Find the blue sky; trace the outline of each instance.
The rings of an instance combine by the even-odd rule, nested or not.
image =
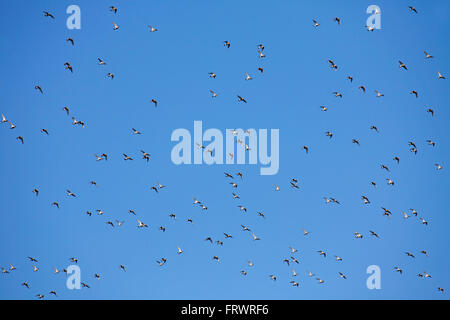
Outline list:
[[[0,111],[18,127],[11,131],[6,123],[0,125],[2,179],[0,185],[2,222],[0,226],[0,265],[6,269],[11,262],[18,270],[0,276],[0,299],[35,299],[36,294],[55,290],[61,299],[440,299],[448,296],[437,292],[437,286],[449,290],[447,231],[450,221],[444,200],[450,186],[448,172],[449,142],[448,80],[437,80],[437,72],[450,76],[448,16],[449,1],[205,1],[18,1],[1,2],[0,34],[4,44],[0,77]],[[194,120],[203,120],[203,128],[263,128],[280,130],[280,170],[276,176],[261,176],[255,165],[174,165],[170,159],[172,131],[182,127],[192,131]],[[91,289],[66,290],[64,275],[53,275],[52,267],[66,268],[71,257],[78,258],[83,280]],[[382,30],[366,31],[366,8],[373,3],[381,7]],[[66,29],[66,8],[73,3],[81,7],[81,30]],[[366,289],[366,267],[377,264],[381,269],[381,290]],[[233,190],[223,172],[244,173],[244,180]],[[402,212],[414,207],[430,224],[424,227],[416,216],[403,220]],[[72,125],[62,106],[69,106],[72,115],[86,123],[85,128]],[[282,262],[291,256],[289,246],[295,247],[300,264],[291,267]],[[137,229],[136,218],[127,212],[133,208],[149,230]],[[252,241],[250,234],[241,230],[240,224],[248,226],[262,241]],[[206,213],[192,203],[195,196],[209,207]],[[40,271],[34,272],[27,256],[38,258]],[[123,227],[112,229],[105,221],[125,220]],[[338,198],[340,205],[325,205],[323,196]],[[157,194],[149,189],[159,181],[167,187]],[[264,43],[266,58],[258,59],[257,44]],[[305,273],[310,270],[326,282],[320,285]],[[109,160],[97,162],[93,154],[109,153]],[[416,156],[409,151],[408,141],[414,141],[419,149]],[[208,236],[225,242],[222,247],[203,240]],[[299,179],[300,191],[289,188],[291,178]],[[88,217],[84,212],[102,209],[105,215]],[[148,164],[140,156],[141,148],[152,155]],[[422,280],[415,275],[426,270],[433,278]],[[74,67],[73,75],[63,68],[67,60]],[[167,264],[160,268],[154,260],[167,257]],[[335,73],[326,60],[331,59],[340,67]],[[248,104],[237,103],[236,94],[246,97]],[[372,204],[363,206],[361,195],[368,196]],[[392,218],[386,218],[381,207],[392,210]],[[135,161],[123,161],[122,152],[134,157]],[[55,20],[43,16],[44,9],[55,15]],[[407,5],[415,5],[419,14],[410,13]],[[399,68],[398,59],[406,63],[408,72]],[[77,198],[66,197],[65,189],[75,192]],[[375,230],[382,239],[371,238],[369,230]],[[395,265],[405,270],[403,276],[393,271]],[[154,25],[159,31],[150,34],[147,25]],[[243,205],[249,210],[243,215],[236,206]],[[31,290],[19,286],[23,281],[29,281]],[[143,132],[141,136],[132,135],[131,127]],[[111,4],[118,8],[117,15],[108,11]],[[108,63],[105,67],[97,64],[98,56]],[[395,186],[387,186],[385,178],[393,178]],[[333,97],[332,91],[342,92],[343,99]],[[176,222],[168,218],[171,211],[178,215]],[[427,146],[427,138],[437,142],[435,147]],[[365,95],[357,88],[360,84],[368,88]],[[363,234],[363,239],[354,239],[355,230]],[[231,49],[223,47],[223,40],[231,41]],[[313,28],[312,19],[320,21],[320,28]],[[414,89],[420,93],[417,99],[408,92]],[[267,219],[258,218],[256,211],[263,211]],[[212,100],[209,88],[220,94]],[[327,130],[335,134],[331,140],[324,135]],[[435,57],[425,60],[424,49]],[[208,72],[216,72],[217,79],[209,79]],[[360,141],[360,147],[350,143],[354,137]],[[317,250],[327,251],[327,258],[318,255]],[[299,288],[289,285],[292,279],[299,282]],[[245,82],[245,71],[255,78]],[[386,94],[378,100],[373,90]],[[49,137],[39,132],[44,127],[50,132]],[[20,135],[25,139],[23,145],[14,139]],[[389,166],[391,173],[380,168],[381,163]],[[41,192],[37,198],[31,191],[36,187]],[[238,193],[241,200],[232,199],[232,191]],[[177,256],[177,244],[183,248],[183,254]],[[440,163],[444,168],[438,172],[433,164]],[[421,249],[429,251],[429,258],[420,254]],[[343,272],[349,279],[340,279],[337,272]],[[328,112],[320,112],[320,105],[328,106]],[[60,209],[51,206],[52,201],[59,201]],[[118,268],[121,263],[127,267],[126,274]],[[223,232],[233,235],[233,239],[224,239]],[[39,83],[45,94],[33,89]],[[405,251],[412,252],[417,258],[406,257]],[[269,280],[270,273],[277,276],[277,282]],[[220,264],[211,259],[214,255],[220,256]],[[290,272],[294,268],[299,275],[294,279]],[[148,101],[158,99],[157,109]],[[302,227],[312,233],[304,238]],[[92,274],[99,273],[103,279],[97,281]],[[274,192],[274,184],[280,185],[281,192]],[[107,78],[108,71],[115,74],[114,80]],[[334,254],[343,258],[342,262],[334,261]],[[252,260],[256,266],[249,268],[246,261]],[[64,40],[73,37],[74,47]],[[308,144],[309,155],[300,149]],[[256,69],[261,66],[265,69],[261,76]],[[355,78],[352,84],[346,78],[349,74]],[[434,108],[434,118],[425,111]],[[375,124],[380,133],[368,129]],[[341,26],[332,21],[340,16]],[[114,32],[113,21],[121,27]],[[399,166],[391,158],[399,156]],[[376,180],[377,190],[369,184]],[[165,234],[157,229],[166,226]]]

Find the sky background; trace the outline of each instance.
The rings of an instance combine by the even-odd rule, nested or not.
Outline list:
[[[437,80],[437,71],[450,78],[449,1],[113,1],[17,1],[0,1],[0,35],[3,45],[0,63],[0,111],[18,127],[11,131],[7,124],[0,124],[0,201],[0,266],[7,268],[11,262],[18,270],[0,276],[0,299],[36,299],[35,295],[57,291],[59,299],[441,299],[449,296],[438,292],[438,286],[450,291],[448,236],[450,220],[446,199],[449,188],[449,80]],[[174,165],[170,159],[172,131],[180,127],[193,131],[193,120],[202,120],[204,128],[280,129],[280,169],[276,176],[260,176],[260,165]],[[68,268],[71,256],[78,258],[83,280],[91,289],[66,290],[64,274],[54,275],[52,267]],[[373,3],[381,7],[382,29],[369,33],[365,28],[367,7]],[[73,3],[81,7],[81,30],[66,29],[66,8]],[[381,267],[381,290],[368,290],[366,269],[370,264]],[[414,207],[430,224],[424,227],[417,216],[404,220],[402,212]],[[223,172],[245,174],[234,191]],[[300,264],[288,267],[282,260],[291,256],[289,246],[295,247]],[[141,230],[128,210],[133,209],[149,229]],[[250,233],[241,231],[241,224],[248,226],[262,241],[253,241]],[[209,207],[206,213],[192,203],[195,196]],[[40,271],[34,272],[27,256],[38,258]],[[125,220],[123,227],[111,228],[105,221]],[[338,198],[340,205],[326,205],[323,196]],[[257,44],[264,43],[266,58],[258,58]],[[85,128],[71,125],[72,116],[87,123]],[[310,270],[326,282],[320,285],[305,272]],[[208,236],[225,242],[222,247],[203,240]],[[167,186],[157,194],[149,188],[159,182]],[[291,178],[299,179],[300,191],[289,188]],[[96,162],[94,154],[108,153],[108,161]],[[417,156],[409,151],[408,141],[414,141],[418,148]],[[140,155],[141,148],[152,155],[149,164]],[[419,279],[416,274],[427,270],[432,279]],[[331,59],[340,67],[335,73],[326,60]],[[392,218],[383,217],[382,206],[392,211]],[[74,68],[73,74],[63,68],[67,60]],[[160,268],[155,261],[167,257],[167,264]],[[237,93],[247,99],[247,104],[237,103]],[[370,198],[371,205],[363,206],[362,194]],[[73,190],[77,198],[66,197],[65,189]],[[55,20],[43,16],[44,9],[55,15]],[[415,5],[419,14],[410,13],[407,5]],[[399,68],[398,59],[406,63],[408,72]],[[334,98],[332,91],[341,91],[344,99]],[[386,96],[377,100],[374,90],[382,91]],[[154,25],[159,31],[150,34],[147,25]],[[141,136],[132,135],[131,127],[143,132]],[[105,67],[97,64],[98,56],[108,63]],[[395,186],[387,186],[385,178],[393,178]],[[393,271],[396,265],[404,270],[403,276]],[[124,162],[122,152],[136,159]],[[243,205],[249,210],[244,215],[236,206]],[[176,222],[167,217],[172,211],[178,216]],[[370,237],[369,230],[375,230],[381,238]],[[356,230],[364,235],[363,240],[353,237]],[[313,28],[312,19],[320,21],[320,28]],[[229,50],[223,46],[224,39],[232,42]],[[117,14],[108,11],[111,4],[118,8]],[[417,99],[408,92],[414,89],[420,93]],[[427,138],[436,142],[436,147],[427,146]],[[263,211],[267,219],[258,218],[256,211]],[[300,287],[291,287],[290,280],[299,281]],[[64,114],[63,105],[70,108],[71,116]],[[335,134],[331,140],[324,135],[327,130]],[[435,57],[425,60],[424,49]],[[209,79],[208,72],[216,72],[217,79]],[[39,131],[44,127],[51,133],[48,137]],[[317,250],[327,251],[327,258],[318,255]],[[360,140],[360,148],[351,142],[354,137]],[[94,215],[96,208],[106,212],[101,216]],[[391,173],[380,168],[381,163],[389,166]],[[177,244],[183,248],[183,254],[177,256]],[[25,139],[23,146],[15,138],[20,135]],[[444,168],[438,172],[433,164],[440,163]],[[244,82],[245,71],[254,78]],[[368,89],[365,95],[358,88],[361,84]],[[308,237],[303,236],[302,227],[311,232]],[[209,89],[220,95],[212,100]],[[238,193],[241,200],[233,200],[232,192]],[[233,239],[224,239],[223,232],[233,235]],[[33,89],[39,83],[45,94]],[[396,155],[400,158],[399,166],[391,159]],[[37,198],[32,192],[35,187],[41,191]],[[220,256],[220,264],[212,260],[213,255]],[[148,101],[158,99],[157,109]],[[337,272],[343,272],[348,279],[340,279]],[[274,192],[274,184],[280,185],[281,192]],[[277,281],[270,281],[269,274],[277,275]],[[115,74],[114,80],[107,78],[108,71]],[[320,111],[321,104],[329,107],[327,112]],[[415,259],[406,256],[405,251],[413,252]],[[372,180],[378,183],[377,190],[369,184]],[[74,47],[64,40],[73,37]],[[349,74],[355,78],[352,84],[346,78]],[[434,108],[434,118],[425,111]],[[60,210],[50,205],[58,200]],[[94,279],[93,273],[101,274],[101,280]],[[113,31],[113,20],[121,27]],[[375,124],[380,133],[368,129]],[[342,262],[335,261],[334,254],[343,258]],[[340,16],[341,26],[332,21]],[[308,144],[309,154],[300,149]],[[31,288],[20,287],[27,280]],[[427,249],[429,258],[419,253]],[[292,268],[300,275],[291,277]],[[249,269],[248,259],[256,264]],[[118,269],[125,264],[127,273]],[[157,229],[166,226],[165,234]]]

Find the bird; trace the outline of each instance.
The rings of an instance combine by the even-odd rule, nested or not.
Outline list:
[[[242,102],[247,103],[246,99],[242,97],[239,95],[237,95],[238,99],[238,102]]]
[[[259,236],[258,238],[252,231],[252,237],[254,241],[260,240]]]
[[[446,79],[440,72],[436,72],[438,73],[438,79]]]
[[[324,251],[320,250],[316,252],[320,253],[318,254],[321,255],[325,258],[326,257],[326,253]]]
[[[158,31],[158,29],[150,25],[148,25],[149,30],[150,32],[154,32]]]
[[[142,227],[148,228],[148,225],[139,220],[137,220],[138,224],[139,225],[136,227],[140,228],[144,228]]]
[[[416,90],[412,90],[410,93],[410,94],[414,94],[416,97],[417,99],[418,97],[418,92]]]
[[[335,64],[333,60],[329,59],[328,62],[330,65],[330,67],[336,71],[338,70],[338,66]]]
[[[114,79],[114,74],[112,73],[107,73],[107,77],[112,78],[110,79]]]
[[[365,196],[363,196],[365,195],[361,196],[362,200],[363,200],[364,204],[370,204],[370,200]]]
[[[72,197],[76,197],[76,195],[69,190],[67,188],[66,192],[68,197],[69,196]]]
[[[340,278],[345,279],[347,279],[345,275],[343,273],[339,272],[339,274]]]
[[[319,22],[313,19],[312,22],[313,20],[314,27],[317,27],[321,24]]]
[[[133,160],[134,159],[129,156],[125,154],[123,154],[124,159],[125,161],[129,160]]]
[[[214,77],[215,79],[217,75],[213,72],[209,72],[209,77],[214,79]]]
[[[384,211],[383,215],[386,215],[389,219],[391,214],[392,214],[390,210],[387,209],[382,207],[383,211]]]
[[[39,85],[37,85],[34,87],[37,91],[38,89],[41,93],[42,94],[43,94],[43,90],[41,86]]]
[[[161,259],[156,261],[160,267],[164,265],[167,261],[167,259],[165,258],[161,258]]]
[[[335,16],[334,21],[338,23],[339,26],[341,23],[341,22],[340,18],[336,17]]]
[[[74,44],[74,42],[73,38],[70,37],[66,39],[66,42],[70,42],[72,45],[73,47]]]
[[[335,96],[336,97],[342,98],[343,96],[341,93],[337,92],[333,92],[333,93]]]
[[[431,56],[427,51],[424,51],[425,57],[427,59],[433,58],[432,54]]]
[[[115,22],[111,22],[113,23],[113,30],[118,30],[119,28],[119,24],[118,26]]]
[[[18,136],[17,138],[16,136],[16,140],[20,141],[22,145],[23,143],[24,145],[24,140],[22,136]]]
[[[46,129],[41,129],[41,132],[47,134],[45,135],[49,135],[48,130]]]
[[[417,14],[418,13],[415,7],[412,6],[408,6],[408,7],[410,10],[410,12],[413,12]]]
[[[379,238],[379,235],[375,232],[370,230],[369,233],[370,231],[371,235],[377,237],[375,238]]]
[[[436,163],[435,166],[437,171],[438,169],[438,171],[441,170],[443,168],[440,164]]]
[[[139,135],[141,134],[142,133],[134,128],[132,128],[133,134],[138,135]]]
[[[363,235],[362,234],[358,232],[354,232],[355,236],[355,238],[360,239],[364,238],[363,237]]]
[[[65,62],[64,64],[65,68],[66,69],[70,70],[73,74],[73,69],[70,63],[69,62]]]
[[[211,90],[209,90],[212,96],[212,98],[215,98],[219,95],[217,93],[210,89]]]
[[[245,80],[252,80],[253,79],[246,71],[245,74]]]
[[[399,60],[398,63],[399,61],[399,68],[404,68],[402,69],[408,70],[406,66],[403,62]]]
[[[54,15],[46,11],[43,11],[45,17],[49,17],[53,19],[55,19]]]
[[[231,44],[229,41],[223,41],[224,46],[228,48],[230,48]]]
[[[106,61],[105,63],[101,58],[97,58],[99,66],[100,65],[106,65]]]
[[[365,86],[361,86],[363,85],[359,86],[359,90],[360,88],[363,92],[364,94],[366,91],[366,90]]]
[[[377,98],[384,97],[384,94],[383,94],[377,90],[375,90],[375,92],[377,96]]]
[[[394,269],[395,271],[400,273],[401,275],[403,272],[403,270],[402,269],[398,267],[394,267]]]
[[[110,11],[115,13],[116,14],[118,9],[114,6],[110,6]]]
[[[428,108],[427,111],[427,113],[430,113],[432,117],[433,115],[434,117],[434,110],[430,108]]]
[[[183,253],[183,250],[179,247],[181,246],[177,246],[177,253],[179,254]]]

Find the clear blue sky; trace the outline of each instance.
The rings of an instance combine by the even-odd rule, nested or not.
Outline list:
[[[448,232],[450,220],[446,203],[449,186],[449,80],[437,80],[437,71],[450,78],[449,1],[107,1],[18,1],[1,1],[0,35],[3,43],[0,79],[0,111],[18,127],[11,131],[8,124],[0,124],[1,209],[0,240],[0,266],[7,268],[10,262],[18,269],[8,274],[0,274],[0,299],[33,299],[54,289],[62,299],[437,299],[449,297],[437,292],[438,286],[450,291]],[[260,176],[258,166],[176,166],[170,160],[172,130],[179,128],[192,130],[193,120],[202,120],[204,128],[280,128],[280,170],[276,176]],[[92,288],[70,291],[65,288],[65,276],[53,274],[52,267],[67,268],[70,257],[78,257],[83,279]],[[366,9],[369,4],[378,4],[382,12],[382,29],[372,32],[365,31]],[[66,7],[77,3],[81,9],[81,30],[66,29]],[[366,289],[366,268],[372,264],[381,266],[381,290]],[[297,248],[299,288],[290,286],[292,268],[281,261],[291,256],[289,246]],[[233,191],[223,172],[244,172],[244,181]],[[424,227],[416,216],[403,220],[402,212],[414,207],[430,224]],[[65,104],[86,127],[74,126],[62,109]],[[127,212],[133,208],[149,230],[137,229],[136,218]],[[194,196],[209,206],[206,213],[191,203]],[[262,241],[253,241],[250,234],[241,230],[240,224],[250,227]],[[34,272],[27,256],[38,258],[40,271]],[[123,227],[112,229],[105,221],[125,220]],[[323,196],[338,198],[340,205],[325,205]],[[167,186],[157,194],[149,188],[158,181]],[[203,241],[207,236],[224,241],[223,247]],[[257,44],[264,43],[266,58],[258,59]],[[326,282],[320,285],[305,273],[310,270]],[[109,160],[97,162],[92,154],[108,153]],[[419,149],[416,156],[409,151],[408,141],[414,141]],[[290,189],[289,180],[297,177],[301,190]],[[141,148],[152,155],[148,164],[140,157]],[[86,216],[85,211],[104,210],[103,216]],[[415,275],[426,270],[433,278],[422,280]],[[334,73],[326,60],[333,59],[340,68]],[[67,60],[74,67],[73,75],[63,68]],[[392,210],[391,220],[383,215],[382,206]],[[167,264],[160,268],[154,260],[167,257]],[[246,97],[248,104],[238,104],[236,94]],[[360,196],[366,195],[372,203],[364,207]],[[134,157],[134,161],[123,161],[122,152]],[[65,189],[73,190],[77,198],[66,197]],[[108,11],[110,4],[119,7],[116,15]],[[43,16],[44,9],[55,15],[55,20]],[[249,211],[243,215],[236,206],[243,204]],[[419,14],[410,13],[407,5],[415,5]],[[398,59],[406,63],[408,72],[399,68]],[[375,230],[382,239],[371,238],[369,230]],[[395,265],[405,270],[403,276],[393,271]],[[231,192],[236,190],[242,199],[234,201]],[[150,34],[147,25],[154,25],[159,31]],[[354,239],[355,230],[365,235],[363,239]],[[386,95],[377,100],[374,90],[379,90]],[[331,142],[325,135],[326,130],[335,133]],[[31,290],[19,286],[23,281],[29,281]],[[76,41],[74,47],[64,40],[70,36]],[[98,56],[108,63],[105,67],[97,64]],[[393,178],[395,186],[387,186],[385,178]],[[333,97],[332,91],[342,92],[343,99]],[[141,136],[132,135],[132,126],[142,132]],[[427,146],[427,138],[437,142],[435,147]],[[365,95],[357,88],[360,84],[368,88]],[[408,93],[414,89],[420,93],[418,99]],[[320,21],[320,28],[313,28],[312,19]],[[231,41],[231,49],[224,48],[223,40]],[[380,168],[381,163],[390,167],[390,174]],[[170,212],[177,214],[177,222],[168,218]],[[220,93],[213,101],[208,90]],[[256,211],[263,211],[267,219],[258,218]],[[256,73],[259,66],[265,67],[263,76]],[[434,118],[425,111],[430,107],[435,110]],[[424,49],[435,58],[425,60]],[[217,79],[210,79],[207,72],[216,72]],[[51,133],[48,137],[39,131],[44,127]],[[327,251],[327,258],[318,255],[317,250]],[[102,280],[94,280],[93,273],[101,273]],[[255,78],[245,82],[245,71]],[[14,139],[20,135],[25,139],[23,145]],[[121,263],[127,267],[126,274],[118,269]],[[106,77],[108,71],[115,74],[114,81]],[[183,248],[183,254],[177,256],[177,244]],[[433,164],[440,163],[444,168],[438,172]],[[256,263],[252,269],[247,266],[247,259]],[[349,279],[340,279],[337,272],[343,272]],[[328,106],[328,112],[320,112],[320,105]],[[44,95],[33,89],[41,84]],[[233,235],[233,239],[224,239],[223,232]],[[399,166],[391,159],[396,155],[400,158]],[[32,192],[35,187],[41,191],[37,198]],[[369,184],[372,180],[379,184],[376,190]],[[269,280],[270,273],[277,276],[277,282]],[[157,98],[157,109],[148,101]],[[220,256],[220,264],[211,259],[214,255]],[[312,233],[304,238],[302,227]],[[280,185],[281,192],[274,192],[274,184]],[[415,259],[406,256],[405,251],[413,252]],[[343,258],[342,262],[334,261],[334,254]],[[50,205],[58,200],[61,210]],[[359,138],[360,148],[350,142]],[[308,144],[309,155],[300,149]],[[349,74],[355,78],[352,84],[346,78]],[[113,20],[121,29],[113,31]],[[375,124],[380,133],[368,129]],[[340,16],[341,26],[332,21]],[[158,230],[161,225],[167,228],[165,233]],[[427,249],[429,258],[419,253]]]

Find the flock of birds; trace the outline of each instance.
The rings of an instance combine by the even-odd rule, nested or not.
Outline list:
[[[233,174],[225,171],[224,175],[231,187],[233,199],[239,200],[238,185],[245,180],[244,173],[240,172]],[[281,262],[289,266],[294,266],[300,263],[297,249],[290,247],[286,258]],[[428,221],[415,210],[411,208],[408,212],[402,212],[404,218],[407,219],[413,216],[424,226],[428,226]],[[221,246],[234,236],[228,233],[223,233],[223,238],[217,239],[207,236],[204,241]],[[253,241],[261,241],[260,237],[256,235],[254,231],[247,226],[241,224],[242,231],[247,232]],[[39,272],[39,260],[30,256],[25,258],[30,262],[33,272]],[[193,197],[193,205],[203,211],[209,210],[206,203]],[[323,198],[326,205],[340,205],[340,200],[325,195]],[[300,286],[297,273],[294,268],[292,271],[290,285],[296,287]],[[1,124],[8,124],[11,130],[17,129],[12,120],[1,114]],[[125,222],[120,220],[106,220],[106,224],[113,228],[121,227]],[[7,267],[1,267],[1,273],[5,275],[16,272],[17,268],[12,264]],[[166,186],[157,181],[150,189],[156,193],[162,192]],[[245,277],[254,265],[254,261],[248,260],[248,265],[239,272]],[[264,44],[258,44],[257,49],[258,57],[262,59],[266,57]],[[418,143],[409,140],[408,145],[410,152],[418,154]],[[41,299],[48,295],[58,296],[56,290],[52,290],[47,293],[40,292],[35,294],[37,298]],[[95,161],[108,161],[108,153],[94,154]],[[296,178],[292,178],[288,187],[294,189],[300,189],[299,182]],[[307,270],[307,276],[316,279],[318,284],[322,284],[326,281]],[[136,220],[136,227],[142,229],[150,227],[140,218]],[[417,277],[424,279],[432,279],[431,273],[424,271],[417,274]],[[85,122],[77,119],[72,115],[72,124],[76,126],[85,127]],[[142,158],[146,163],[150,161],[151,155],[144,150],[140,150]],[[336,71],[340,68],[332,58],[327,61],[331,69]],[[168,262],[168,258],[162,257],[155,261],[161,268]],[[388,218],[393,214],[389,209],[382,207],[380,213]],[[74,69],[70,62],[64,62],[64,68],[73,74]],[[407,72],[408,68],[407,64],[399,60],[397,67]],[[364,205],[368,205],[372,203],[367,196],[361,194],[361,199]],[[327,258],[330,254],[323,250],[317,250],[317,255]],[[379,239],[380,235],[375,231],[369,230],[368,236]],[[23,281],[20,285],[30,290],[33,285],[28,281]],[[134,157],[122,153],[123,161],[134,161]],[[436,71],[436,80],[446,80],[445,76],[440,72]],[[247,98],[237,94],[237,102],[247,103]],[[67,197],[77,198],[75,193],[67,188],[66,193]],[[403,275],[404,270],[398,266],[393,266],[393,271]],[[37,83],[34,88],[41,94],[45,92],[44,88]],[[335,275],[342,279],[347,279],[347,275],[339,270]],[[355,239],[362,239],[365,235],[355,230],[354,235]],[[230,41],[222,41],[226,50],[231,49],[232,45]],[[424,60],[435,59],[430,53],[424,51]],[[376,98],[382,99],[385,95],[378,90],[374,90]],[[391,169],[386,165],[381,163],[380,168],[389,174]],[[236,207],[243,213],[247,213],[247,208],[241,204]],[[54,274],[63,273],[67,274],[67,270],[54,268]],[[75,46],[75,40],[71,36],[65,40],[71,45]],[[254,78],[248,73],[244,72],[244,80],[249,81]],[[343,94],[337,91],[331,93],[339,99],[343,99]],[[44,17],[56,19],[52,13],[44,11]],[[97,60],[98,65],[103,66],[107,64],[100,56]],[[395,182],[390,178],[386,178],[386,185],[394,186]],[[185,254],[180,244],[175,252],[179,255]],[[67,260],[74,265],[78,263],[78,258],[72,257]],[[123,272],[128,271],[124,263],[116,267]],[[101,273],[94,273],[91,278],[99,280],[102,278]],[[95,209],[95,214],[101,217],[104,213],[103,209]],[[217,254],[210,258],[220,264],[221,259]],[[301,149],[308,155],[310,147],[305,144]],[[118,11],[118,7],[110,6],[110,11],[115,15]],[[22,135],[18,135],[16,139],[24,145],[25,140]],[[437,171],[444,169],[441,163],[434,163]],[[168,215],[168,219],[177,220],[177,216],[173,212]],[[274,274],[269,274],[268,278],[276,282],[278,276]],[[70,117],[71,111],[65,105],[62,110]],[[332,140],[333,131],[326,131],[325,136]],[[37,198],[40,194],[40,190],[36,187],[32,192]],[[319,28],[320,24],[317,19],[313,19],[313,27]],[[131,128],[132,134],[137,135],[142,134],[138,129]],[[429,139],[425,142],[432,147],[436,145],[435,141]],[[210,89],[211,97],[216,98],[220,94]],[[54,201],[50,204],[60,210],[59,201]],[[428,257],[428,250],[419,250],[419,254]],[[366,94],[367,89],[363,84],[357,88]],[[426,112],[433,117],[435,113],[433,109],[427,108]],[[132,217],[137,217],[136,212],[132,208],[128,212]],[[209,77],[214,80],[218,74],[209,71]],[[409,93],[418,98],[419,90],[413,90]],[[379,133],[378,126],[372,125],[369,129]],[[159,30],[153,26],[148,26],[150,32],[156,32]],[[149,101],[157,108],[158,101],[154,98]],[[91,288],[87,282],[81,282],[82,288]],[[417,14],[417,9],[410,5],[409,9],[412,13]],[[341,19],[337,16],[333,21],[341,26]],[[114,79],[114,74],[110,72],[105,74],[109,79]],[[40,132],[46,135],[50,134],[46,128],[42,128]],[[357,138],[353,138],[352,143],[359,146],[360,142]],[[401,159],[395,155],[392,160],[399,164]],[[256,216],[266,219],[264,213],[259,211]],[[121,27],[113,21],[113,30],[117,30]],[[336,261],[344,261],[339,255],[333,255]],[[414,259],[415,255],[411,252],[404,252],[409,257]],[[186,218],[186,223],[194,224],[193,218]],[[310,237],[310,233],[303,228],[304,237]],[[258,67],[257,71],[261,74],[265,73],[263,67]],[[355,77],[348,75],[346,79],[352,83]],[[437,286],[437,291],[444,294],[444,288]],[[276,184],[273,191],[280,192],[281,188]],[[329,109],[325,106],[319,107],[324,113]],[[160,226],[159,231],[166,232],[166,226]],[[372,188],[377,188],[377,182],[371,181]],[[85,211],[86,215],[92,216],[94,211]],[[90,185],[97,186],[96,181],[90,181]],[[374,28],[367,26],[367,31],[374,31]],[[249,148],[245,143],[245,147],[248,152]],[[242,146],[244,141],[238,141]],[[205,148],[199,144],[198,148]]]

